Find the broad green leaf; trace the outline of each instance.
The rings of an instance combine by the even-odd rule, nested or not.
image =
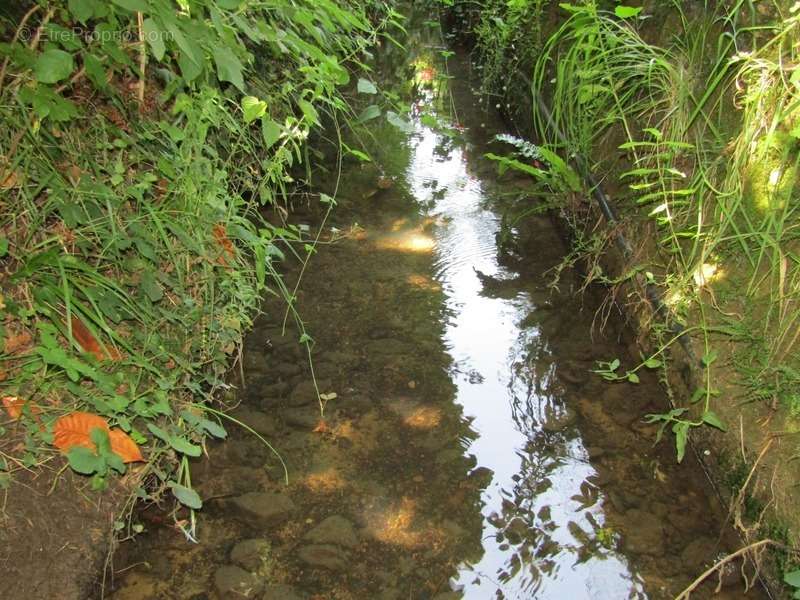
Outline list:
[[[360,78],[357,83],[357,92],[365,94],[376,94],[377,90],[376,86],[370,81],[364,78]]]
[[[649,359],[645,361],[644,365],[648,368],[653,369],[659,368],[662,364],[662,363],[659,359],[653,358],[649,358]]]
[[[72,55],[61,50],[55,49],[51,49],[44,52],[38,57],[34,66],[34,71],[37,81],[48,84],[56,83],[70,76],[74,69],[74,63]]]
[[[620,360],[615,358],[610,362],[608,366],[608,370],[613,371],[614,371],[621,365]]]
[[[637,374],[633,372],[628,372],[627,375],[627,380],[631,383],[637,384],[641,381],[640,380]]]
[[[175,482],[169,482],[169,486],[172,490],[173,494],[178,501],[185,506],[191,509],[198,510],[202,508],[202,501],[199,495],[192,489],[181,485]]]
[[[241,102],[245,122],[249,123],[263,116],[266,112],[267,106],[266,102],[259,99],[253,96],[244,96]]]
[[[0,237],[0,258],[4,257],[7,255],[9,246],[8,238],[6,237]]]
[[[88,448],[81,446],[75,446],[67,452],[67,457],[70,467],[75,471],[81,474],[90,475],[102,468],[103,464],[103,460]]]
[[[708,410],[703,414],[702,418],[703,422],[724,432],[728,429],[726,427],[718,416],[712,411]]]
[[[644,9],[641,7],[617,6],[615,9],[615,13],[617,17],[622,19],[631,18],[636,16]]]
[[[155,20],[151,18],[148,18],[143,21],[143,35],[145,39],[150,46],[154,56],[157,61],[162,61],[165,55],[166,49],[164,42],[164,33],[158,25]]]
[[[238,57],[228,48],[224,46],[216,45],[213,48],[213,57],[217,67],[217,75],[220,80],[229,82],[236,86],[240,91],[245,92],[245,87],[243,77],[243,73],[244,67]]]

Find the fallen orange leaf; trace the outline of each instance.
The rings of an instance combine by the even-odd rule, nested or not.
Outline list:
[[[115,454],[119,455],[125,463],[136,462],[143,462],[144,458],[139,447],[125,432],[117,428],[109,430],[109,437],[112,450]]]
[[[15,396],[4,396],[2,399],[2,404],[12,419],[17,419],[21,416],[25,401]]]
[[[96,452],[96,445],[91,441],[90,434],[91,430],[95,428],[103,429],[108,433],[112,451],[121,457],[124,463],[143,461],[143,457],[137,444],[125,433],[119,429],[111,429],[105,418],[91,413],[79,411],[65,415],[56,420],[53,431],[54,435],[53,445],[65,453],[75,446],[82,446]]]
[[[222,254],[218,257],[217,262],[222,265],[227,265],[229,257],[231,259],[235,257],[235,247],[228,237],[224,224],[218,223],[214,225],[212,232],[214,239],[222,249]]]
[[[27,347],[32,341],[32,336],[27,330],[23,330],[19,333],[9,335],[5,340],[3,350],[5,354],[13,354]]]
[[[325,433],[329,431],[328,425],[324,419],[320,419],[320,420],[317,425],[312,431],[314,433]]]
[[[108,359],[115,360],[120,360],[121,356],[117,350],[110,346],[105,352],[98,341],[80,319],[73,314],[71,318],[72,334],[74,338],[85,352],[93,354],[98,360],[102,361]]]

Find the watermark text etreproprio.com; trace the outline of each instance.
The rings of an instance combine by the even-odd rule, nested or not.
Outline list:
[[[125,29],[118,30],[110,29],[98,29],[77,26],[70,28],[46,28],[39,33],[39,41],[49,41],[57,43],[66,43],[80,41],[85,43],[100,42],[136,43],[140,41],[139,32],[135,30]],[[146,42],[170,41],[174,39],[172,32],[166,31],[143,31],[142,36]],[[29,41],[37,34],[37,28],[22,27],[19,32],[19,40],[23,42]]]

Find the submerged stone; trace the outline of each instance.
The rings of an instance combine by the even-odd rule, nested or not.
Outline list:
[[[348,548],[353,548],[357,546],[359,542],[353,523],[341,516],[335,515],[325,519],[318,525],[304,536],[305,539],[318,544],[332,544],[342,546]]]
[[[214,575],[214,587],[221,598],[254,598],[261,590],[262,584],[256,576],[234,565],[226,565],[217,569]]]
[[[658,557],[663,555],[665,550],[664,543],[664,532],[662,520],[652,513],[639,509],[631,509],[625,512],[623,526],[624,546],[627,551],[637,554],[645,554]]]
[[[268,527],[285,520],[294,509],[294,502],[287,495],[271,492],[250,492],[233,499],[231,503],[240,516],[249,521],[253,521],[262,526]]]
[[[239,542],[232,549],[230,555],[230,560],[237,565],[249,571],[254,571],[259,569],[264,563],[268,556],[271,546],[267,540],[263,539],[247,539]]]
[[[264,589],[264,593],[261,600],[303,600],[307,597],[292,586],[281,584],[275,584],[273,585],[267,585]]]
[[[329,544],[316,544],[303,547],[298,552],[298,557],[304,562],[314,567],[320,567],[335,571],[340,571],[345,570],[346,566],[347,555],[339,547]]]

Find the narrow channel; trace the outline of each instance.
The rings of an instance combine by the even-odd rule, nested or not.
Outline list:
[[[406,132],[379,118],[370,122],[370,136],[361,140],[374,159],[369,164],[347,159],[319,183],[319,192],[335,194],[338,205],[326,222],[318,251],[303,274],[296,305],[314,342],[312,367],[320,390],[328,399],[322,422],[310,371],[295,330],[281,331],[285,309],[280,298],[269,298],[246,344],[243,385],[237,378],[233,415],[269,441],[287,464],[289,483],[273,453],[256,436],[237,430],[193,467],[193,482],[205,499],[194,542],[181,533],[173,519],[150,509],[140,515],[148,531],[120,549],[114,565],[113,598],[413,599],[560,598],[672,598],[735,542],[724,529],[725,515],[693,460],[677,465],[669,443],[654,444],[657,430],[642,417],[665,409],[666,399],[654,375],[644,375],[640,384],[606,383],[590,371],[597,360],[628,358],[622,325],[594,290],[581,290],[580,274],[558,268],[568,250],[550,213],[532,214],[510,226],[508,216],[537,202],[526,179],[499,172],[484,153],[504,149],[492,139],[506,127],[472,90],[469,59],[461,52],[448,56],[435,23],[415,13],[404,50],[387,45],[376,59],[379,87],[411,95]],[[318,229],[322,214],[314,196],[297,199],[291,222]],[[757,588],[746,593],[736,573],[726,573],[714,598],[762,598]],[[288,259],[284,279],[291,289],[300,273],[300,263]],[[691,598],[712,597],[717,580],[700,587]]]

